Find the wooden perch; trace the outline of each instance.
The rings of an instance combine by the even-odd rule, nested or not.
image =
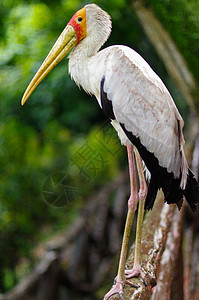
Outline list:
[[[78,219],[68,230],[59,243],[48,243],[48,249],[45,256],[29,276],[23,280],[9,293],[0,296],[0,300],[50,300],[59,299],[60,289],[70,300],[86,296],[86,299],[102,299],[106,291],[103,287],[110,273],[111,281],[115,277],[118,260],[114,259],[120,248],[127,202],[129,191],[126,170],[114,181],[100,190],[96,197],[91,199],[81,213]],[[183,224],[185,216],[185,206],[180,211],[173,205],[164,204],[162,195],[160,192],[153,210],[147,213],[144,223],[142,246],[142,267],[145,273],[147,285],[146,287],[140,279],[135,278],[128,281],[137,285],[136,289],[128,285],[124,288],[125,299],[143,299],[164,300],[171,298],[175,295],[175,300],[182,300],[185,293],[189,296],[186,300],[197,293],[196,284],[198,253],[198,240],[195,234],[197,222],[195,220],[195,227],[186,226],[188,235],[187,249],[185,255],[185,264],[183,264],[182,255]],[[128,266],[132,267],[134,251],[134,246],[129,250]],[[186,282],[183,277],[183,266],[185,270]],[[119,299],[117,294],[110,299]],[[195,264],[193,264],[192,257],[194,257]]]
[[[172,288],[172,284],[174,277],[174,272],[176,268],[182,267],[182,260],[181,262],[182,254],[181,242],[182,236],[182,224],[184,207],[180,212],[175,205],[164,205],[162,193],[159,193],[155,204],[153,210],[147,213],[143,228],[142,251],[142,267],[145,273],[147,285],[146,287],[140,279],[132,278],[129,282],[136,285],[140,288],[132,288],[130,285],[126,284],[124,291],[124,295],[125,299],[147,299],[160,300],[169,299]],[[183,296],[182,273],[175,282],[178,289],[178,294]],[[134,245],[130,250],[130,254],[127,263],[131,269],[133,265],[134,253]],[[111,298],[111,300],[120,298],[116,295]],[[176,262],[180,263],[176,266]],[[168,295],[168,298],[167,297],[163,295]],[[182,297],[177,299],[183,299]]]

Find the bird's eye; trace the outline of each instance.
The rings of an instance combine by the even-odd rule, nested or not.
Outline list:
[[[82,17],[78,17],[76,20],[76,21],[79,25],[82,21],[84,19]]]

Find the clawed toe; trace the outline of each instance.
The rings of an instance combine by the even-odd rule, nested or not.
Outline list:
[[[142,281],[146,287],[147,285],[147,284],[145,280],[145,276],[143,271],[142,271],[141,267],[134,267],[131,269],[126,269],[125,272],[126,279],[129,279],[134,277],[138,277],[140,276]]]
[[[116,276],[114,283],[110,291],[105,295],[103,300],[107,300],[112,296],[115,294],[119,294],[120,300],[125,300],[123,292],[124,285],[126,284],[127,284],[134,288],[138,288],[141,286],[139,285],[134,283],[128,280],[125,280],[125,284],[124,283],[123,281],[118,281]],[[140,275],[140,273],[135,273],[135,270],[134,270],[127,270],[128,271],[129,271],[129,278],[136,277]],[[133,272],[130,276],[130,272],[134,271]],[[139,274],[137,276],[133,275],[135,274]],[[145,285],[145,283],[147,282],[143,281]],[[126,274],[126,271],[125,272]]]
[[[135,277],[139,277],[140,276],[142,271],[141,270],[140,268],[132,268],[134,269],[126,270],[125,269],[125,274],[127,279]]]
[[[125,300],[124,297],[123,292],[123,288],[124,284],[123,281],[117,281],[117,280],[116,278],[114,284],[109,292],[104,296],[104,300],[108,300],[111,296],[115,294],[119,294],[120,300]]]

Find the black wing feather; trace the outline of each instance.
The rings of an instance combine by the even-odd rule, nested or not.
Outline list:
[[[165,200],[168,204],[174,203],[179,204],[183,199],[183,195],[184,195],[193,212],[194,210],[195,212],[197,203],[199,203],[199,189],[198,184],[192,172],[189,170],[186,187],[183,191],[180,187],[181,178],[174,178],[173,172],[168,172],[166,168],[160,166],[157,158],[142,145],[139,138],[134,136],[131,132],[127,131],[124,125],[120,123],[122,128],[129,139],[136,147],[140,155],[144,161],[147,167],[151,174],[151,178],[146,199],[145,205],[145,209],[152,209],[156,196],[158,189],[162,188],[164,194]]]
[[[100,90],[101,105],[104,113],[106,117],[112,120],[115,120],[115,116],[113,110],[112,101],[108,99],[107,95],[108,94],[104,92],[104,88],[105,76],[103,76],[101,81]]]

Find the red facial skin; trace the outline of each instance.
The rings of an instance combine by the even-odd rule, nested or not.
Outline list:
[[[74,14],[74,15],[69,22],[68,25],[71,25],[74,29],[76,31],[77,39],[77,45],[86,35],[86,9],[84,8]],[[83,20],[81,21],[77,20],[80,18]]]

